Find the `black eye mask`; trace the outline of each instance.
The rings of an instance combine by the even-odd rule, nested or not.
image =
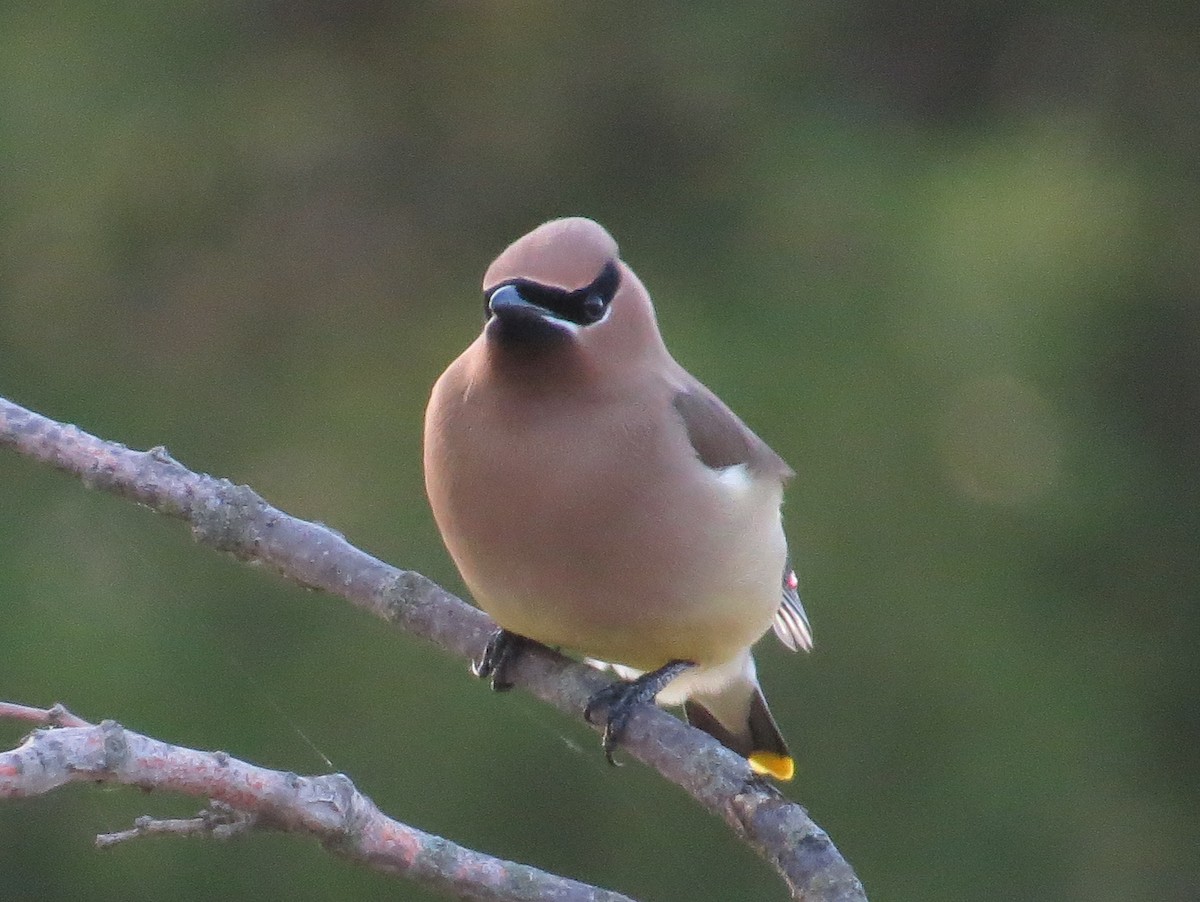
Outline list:
[[[608,261],[591,284],[571,291],[548,286],[525,279],[513,279],[501,283],[485,293],[484,306],[485,319],[495,315],[505,316],[503,312],[494,308],[493,299],[503,302],[505,309],[515,311],[521,309],[518,299],[531,307],[528,314],[550,317],[582,327],[593,324],[604,318],[620,285],[620,271],[614,261]],[[515,290],[516,298],[506,289]]]

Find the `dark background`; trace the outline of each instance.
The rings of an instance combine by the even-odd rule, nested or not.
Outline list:
[[[419,428],[429,385],[480,327],[480,274],[503,245],[550,216],[585,213],[606,224],[655,297],[663,330],[677,358],[726,400],[797,469],[785,512],[818,645],[805,659],[764,641],[759,671],[799,762],[788,795],[811,808],[879,900],[1184,900],[1198,896],[1197,538],[1200,533],[1200,253],[1200,27],[1194,4],[805,2],[760,4],[257,2],[66,3],[0,7],[0,395],[136,448],[165,443],[185,464],[251,484],[290,513],[327,522],[373,553],[462,590],[424,504]],[[349,608],[193,545],[185,529],[7,453],[0,457],[0,697],[114,719],[155,736],[301,772],[345,771],[390,814],[468,845],[657,901],[784,899],[775,876],[679,792],[640,767],[609,770],[590,730],[518,693],[497,699],[454,661]],[[0,804],[0,870],[5,898],[427,898],[422,892],[333,858],[301,838],[259,835],[229,843],[147,840],[96,853],[92,834],[127,827],[136,814],[190,814],[198,801],[77,786],[45,798]],[[0,724],[2,745],[16,744],[24,728]]]

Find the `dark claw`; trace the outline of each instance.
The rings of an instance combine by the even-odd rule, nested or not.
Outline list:
[[[771,783],[765,775],[752,774],[744,781],[743,792],[758,793],[764,794],[774,799],[782,799],[783,795],[776,786]]]
[[[607,760],[612,766],[619,766],[612,754],[623,735],[631,715],[637,705],[652,703],[659,692],[673,679],[681,673],[694,665],[690,662],[675,660],[630,682],[618,680],[591,696],[584,709],[584,718],[589,723],[598,723],[592,716],[600,709],[606,709],[605,726],[601,744]]]
[[[602,737],[602,746],[607,762],[613,766],[620,766],[613,756],[618,739],[623,735],[633,706],[644,701],[640,696],[636,682],[616,681],[593,695],[588,701],[584,711],[584,718],[589,723],[596,724],[593,715],[599,708],[607,708],[607,716]]]
[[[513,664],[529,640],[503,629],[497,629],[489,638],[480,659],[471,663],[471,673],[480,678],[491,678],[491,687],[493,691],[502,692],[512,688],[513,684],[507,677],[508,668]]]

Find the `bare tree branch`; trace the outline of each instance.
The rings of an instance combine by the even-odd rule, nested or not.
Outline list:
[[[227,839],[241,834],[258,825],[258,819],[254,814],[236,809],[215,800],[210,800],[209,807],[200,811],[196,817],[183,819],[159,819],[141,815],[135,819],[133,827],[127,830],[97,835],[95,841],[96,848],[103,849],[137,838],[156,835],[187,836],[209,836],[219,839]]]
[[[96,837],[101,848],[138,836],[153,834],[229,836],[253,827],[313,835],[329,850],[385,873],[403,875],[426,887],[462,899],[496,902],[547,900],[554,902],[632,902],[629,897],[540,871],[529,866],[484,855],[388,818],[342,774],[309,777],[262,768],[219,752],[205,752],[168,744],[126,729],[110,719],[93,726],[69,714],[44,711],[45,723],[68,718],[80,725],[36,730],[16,749],[0,754],[0,798],[36,797],[73,782],[110,782],[213,799],[219,808],[190,820],[159,820],[138,817],[132,830]],[[7,711],[28,720],[29,707],[0,703],[0,717]]]
[[[197,540],[246,560],[261,561],[300,585],[327,590],[464,658],[477,657],[494,626],[488,617],[420,574],[391,567],[351,545],[344,538],[322,525],[297,519],[268,504],[250,488],[186,469],[160,447],[142,453],[93,437],[74,426],[61,424],[0,398],[0,444],[81,478],[86,485],[133,500],[188,523]],[[621,748],[690,793],[705,808],[724,819],[741,839],[773,865],[786,881],[795,899],[826,902],[857,902],[866,898],[860,882],[824,831],[808,817],[807,812],[752,775],[745,761],[706,735],[661,710],[647,706],[632,715]],[[513,682],[568,714],[580,718],[587,699],[607,682],[593,669],[547,649],[536,648],[521,656],[510,674]]]
[[[61,704],[56,704],[48,709],[43,709],[15,703],[0,701],[0,719],[20,720],[46,726],[86,727],[91,726],[89,722],[78,717],[70,712]]]

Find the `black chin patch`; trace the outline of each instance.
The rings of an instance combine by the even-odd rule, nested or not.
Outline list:
[[[567,329],[558,325],[535,307],[507,312],[502,315],[491,316],[485,328],[488,338],[506,345],[521,345],[529,347],[546,348],[567,343],[572,337]]]

